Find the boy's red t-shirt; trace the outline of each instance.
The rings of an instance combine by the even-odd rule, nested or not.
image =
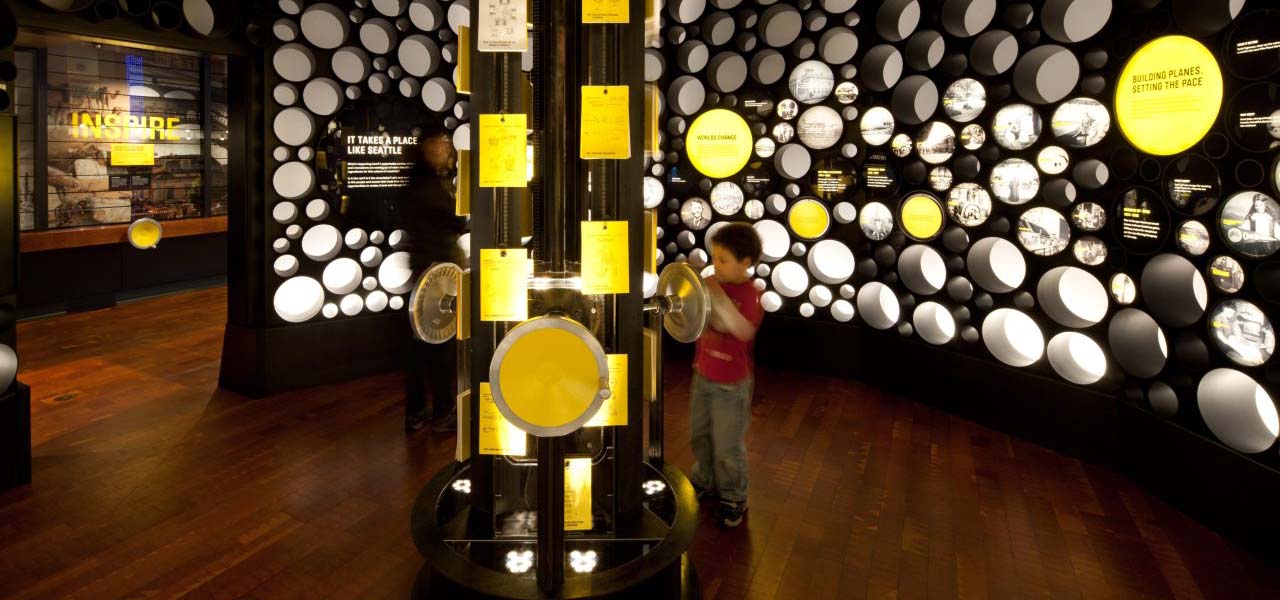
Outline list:
[[[717,331],[708,327],[702,337],[697,341],[694,368],[707,380],[723,383],[733,383],[743,380],[752,374],[754,338],[750,341],[741,341],[729,333]],[[763,310],[760,304],[760,293],[749,280],[739,284],[719,283],[722,288],[744,318],[758,328],[763,318]]]

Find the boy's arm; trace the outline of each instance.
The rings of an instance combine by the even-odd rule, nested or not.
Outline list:
[[[760,320],[758,316],[751,314],[751,318],[739,311],[722,289],[717,285],[712,287],[711,299],[712,310],[719,318],[719,324],[722,330],[742,341],[751,341],[755,336]],[[759,312],[759,304],[755,303],[755,312]],[[749,313],[753,313],[750,307],[744,307]]]

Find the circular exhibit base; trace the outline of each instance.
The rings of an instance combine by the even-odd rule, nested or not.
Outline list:
[[[564,583],[558,592],[549,595],[537,589],[537,566],[536,514],[530,500],[537,497],[528,490],[498,495],[473,483],[471,462],[453,463],[436,475],[418,495],[411,517],[411,535],[425,562],[415,583],[413,598],[700,598],[695,571],[686,552],[696,530],[698,507],[691,483],[676,467],[668,465],[661,469],[642,463],[635,519],[618,515],[619,522],[607,532],[567,532]],[[589,565],[572,563],[590,554]],[[596,524],[610,518],[603,514],[596,514]],[[487,496],[494,498],[491,505],[480,500]]]

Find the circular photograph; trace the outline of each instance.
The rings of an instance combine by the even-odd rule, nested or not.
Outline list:
[[[998,145],[1010,150],[1022,150],[1031,146],[1039,139],[1042,129],[1042,119],[1031,106],[1023,104],[1013,104],[1000,109],[995,116],[991,127],[993,136]]]
[[[989,181],[992,194],[999,200],[1008,204],[1017,205],[1025,204],[1034,198],[1039,191],[1040,181],[1037,170],[1027,161],[1016,158],[1011,158],[998,163],[992,170]]]
[[[795,129],[790,123],[782,122],[775,125],[772,130],[772,135],[776,142],[782,144],[786,144],[792,141],[795,136]]]
[[[753,199],[746,202],[744,206],[744,214],[749,218],[754,220],[762,218],[765,210],[764,205],[760,200]]]
[[[1221,181],[1217,167],[1213,162],[1202,156],[1189,154],[1177,158],[1170,162],[1164,173],[1164,184],[1166,195],[1175,210],[1189,216],[1199,216],[1209,212],[1218,204],[1221,191]]]
[[[750,114],[760,118],[767,117],[775,110],[776,104],[773,98],[765,90],[755,89],[747,92],[742,95],[742,106],[744,110]]]
[[[1169,226],[1169,219],[1167,209],[1154,191],[1146,188],[1132,188],[1123,193],[1114,206],[1113,228],[1121,244],[1129,251],[1140,254],[1150,254],[1160,249],[1164,242]]]
[[[1238,261],[1229,256],[1222,255],[1214,258],[1208,266],[1209,279],[1216,289],[1227,294],[1233,294],[1241,290],[1245,282],[1245,275],[1242,267]]]
[[[776,151],[776,144],[772,138],[766,137],[761,137],[755,142],[754,149],[757,156],[761,158],[769,158],[773,156]]]
[[[881,241],[887,238],[893,230],[894,222],[892,211],[884,204],[877,202],[871,202],[862,207],[858,217],[859,225],[865,236],[874,241]]]
[[[936,191],[943,192],[951,188],[953,181],[953,174],[951,170],[944,166],[939,166],[932,169],[929,174],[929,181],[930,187]]]
[[[776,113],[779,118],[786,120],[794,119],[799,114],[799,105],[794,99],[785,99],[777,103],[776,109]]]
[[[1228,69],[1237,76],[1246,79],[1261,79],[1275,74],[1280,68],[1280,61],[1277,61],[1277,48],[1280,48],[1280,11],[1268,10],[1252,11],[1243,18],[1237,19],[1226,39],[1227,56],[1225,62]]]
[[[1069,165],[1070,161],[1067,151],[1063,148],[1058,146],[1047,146],[1040,150],[1037,156],[1037,165],[1043,173],[1051,175],[1057,175],[1063,173]]]
[[[685,200],[680,209],[680,217],[685,226],[692,230],[701,230],[706,228],[710,224],[712,217],[712,209],[710,203],[701,198],[694,197]]]
[[[1111,295],[1116,303],[1122,305],[1127,305],[1131,304],[1136,300],[1137,292],[1136,284],[1132,277],[1124,273],[1117,273],[1111,278],[1109,286]]]
[[[1269,196],[1260,192],[1245,191],[1234,194],[1224,203],[1219,218],[1219,229],[1228,246],[1239,253],[1252,258],[1263,258],[1271,255],[1280,249],[1280,206]]]
[[[1230,299],[1220,303],[1211,310],[1207,321],[1209,326],[1211,337],[1218,349],[1232,361],[1242,366],[1251,367],[1262,365],[1268,361],[1274,353],[1276,340],[1274,330],[1265,313],[1256,305],[1245,300]]]
[[[890,144],[891,151],[896,157],[904,158],[910,155],[913,145],[911,138],[905,133],[897,133],[893,138]]]
[[[1019,218],[1017,224],[1017,238],[1021,245],[1030,253],[1040,256],[1053,256],[1066,249],[1070,241],[1070,227],[1066,219],[1058,211],[1045,207],[1035,207],[1024,212]]]
[[[839,84],[834,88],[834,93],[838,102],[842,104],[851,104],[857,100],[859,93],[858,87],[854,83],[845,81]]]
[[[976,150],[982,147],[986,141],[986,132],[979,124],[968,124],[961,130],[960,137],[960,142],[962,147],[968,150]]]
[[[1075,241],[1072,246],[1073,254],[1077,261],[1087,266],[1097,266],[1102,264],[1107,259],[1107,248],[1104,242],[1096,236],[1083,236]]]
[[[859,129],[864,140],[868,145],[879,146],[889,142],[894,132],[895,122],[891,112],[886,108],[877,106],[869,109],[863,113],[859,123]]]
[[[984,224],[990,216],[992,209],[992,203],[989,192],[977,183],[961,183],[952,188],[948,194],[946,205],[948,214],[953,221],[965,227],[974,227]]]
[[[842,158],[827,158],[816,162],[811,172],[812,194],[831,203],[848,198],[856,183],[856,172],[851,162]]]
[[[925,124],[917,134],[915,142],[917,152],[924,161],[931,164],[940,164],[951,158],[956,148],[956,138],[954,130],[944,123],[935,121]]]
[[[1101,230],[1105,225],[1107,220],[1106,213],[1102,206],[1093,202],[1080,202],[1072,209],[1071,218],[1076,227],[1087,232],[1095,232]]]
[[[1072,148],[1086,148],[1101,142],[1110,129],[1110,115],[1103,104],[1091,98],[1082,97],[1065,101],[1056,109],[1052,117],[1051,126],[1054,136],[1060,143]]]
[[[819,150],[830,148],[838,142],[843,132],[843,121],[837,111],[827,106],[815,106],[805,110],[800,116],[796,125],[796,132],[802,144],[812,149]]]
[[[832,92],[835,85],[835,79],[831,68],[822,61],[810,60],[801,63],[795,67],[790,76],[788,86],[792,96],[801,103],[808,104],[815,104],[827,98]]]
[[[711,205],[715,212],[724,216],[732,216],[740,211],[744,202],[744,194],[742,189],[735,183],[728,181],[723,181],[713,187],[709,195]]]
[[[977,117],[986,107],[986,91],[982,84],[973,78],[964,78],[951,83],[944,92],[942,103],[943,108],[948,117],[957,122],[963,123],[971,121]]]
[[[643,203],[644,207],[649,209],[658,207],[662,202],[665,192],[662,184],[657,178],[644,176],[643,193]]]
[[[1249,85],[1240,90],[1230,102],[1227,117],[1228,130],[1237,143],[1243,148],[1252,152],[1265,152],[1280,145],[1280,84],[1268,82],[1262,82]]]
[[[1182,222],[1177,230],[1176,242],[1180,249],[1191,256],[1199,256],[1207,252],[1210,242],[1208,229],[1199,221],[1190,220]]]

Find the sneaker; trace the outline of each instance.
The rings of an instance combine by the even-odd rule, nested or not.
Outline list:
[[[739,526],[747,509],[746,501],[737,502],[721,499],[715,517],[715,522],[718,527],[725,528],[734,528]]]
[[[457,427],[457,416],[455,412],[451,411],[450,413],[436,418],[432,420],[431,424],[433,432],[455,432]]]
[[[425,413],[418,413],[416,414],[410,414],[405,416],[405,432],[408,434],[414,433],[423,429],[427,424]]]
[[[703,502],[712,500],[718,497],[717,491],[714,489],[705,487],[695,482],[691,481],[692,486],[695,492],[695,497],[698,502]]]

